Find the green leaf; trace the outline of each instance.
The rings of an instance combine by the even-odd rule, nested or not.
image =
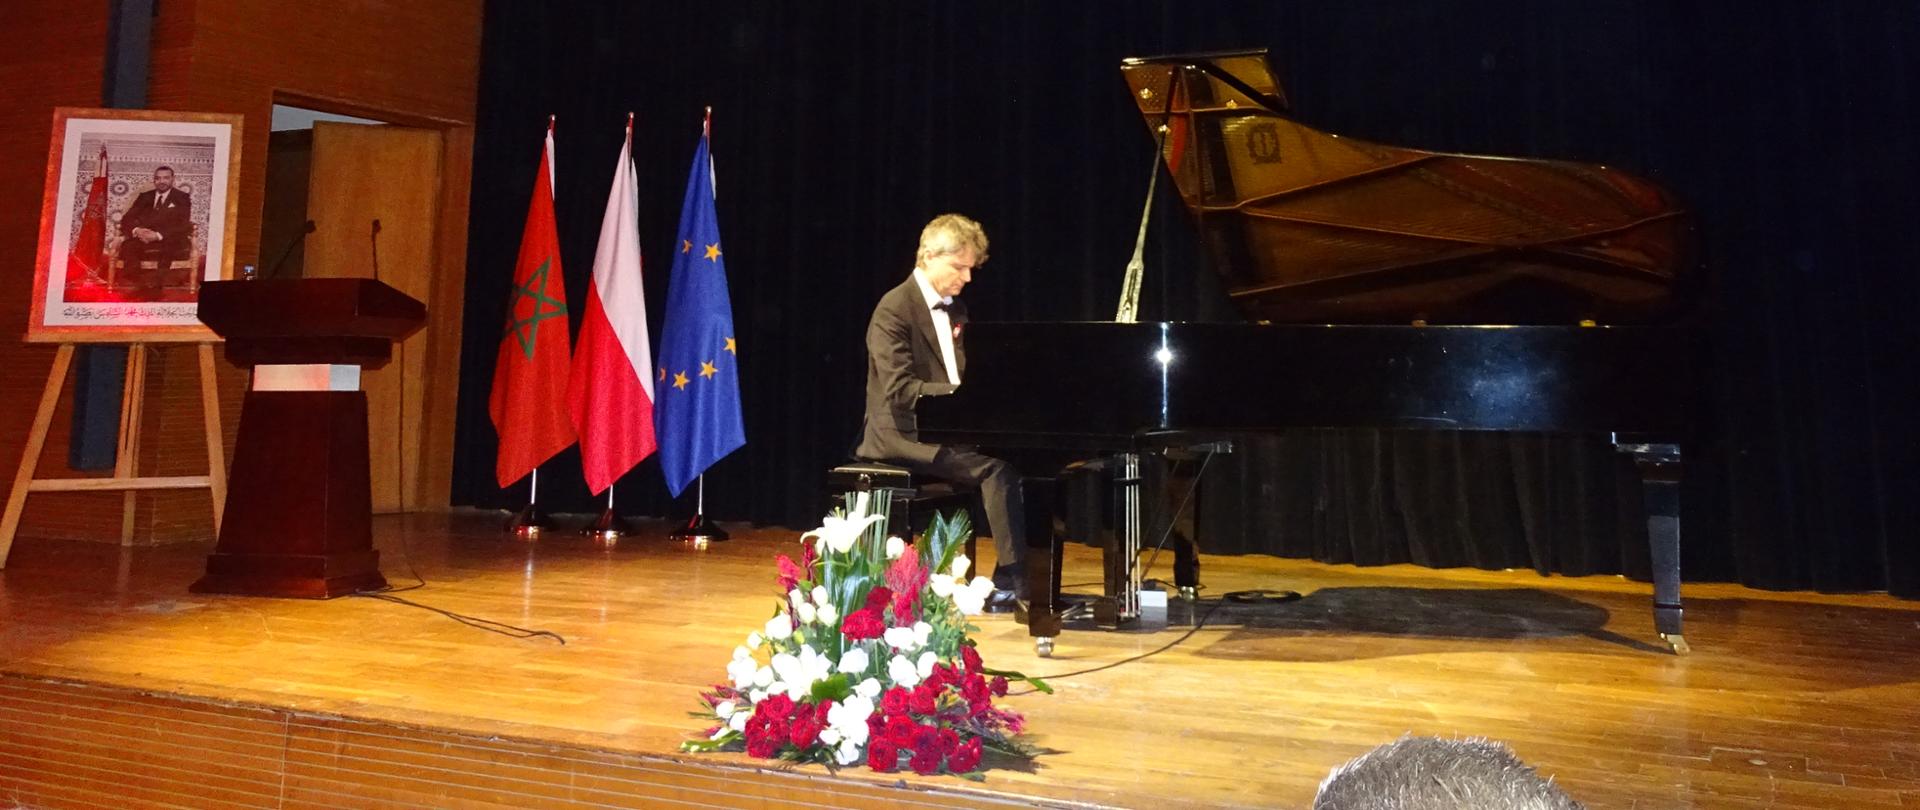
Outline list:
[[[852,694],[852,685],[849,677],[843,673],[836,673],[828,678],[814,683],[810,693],[812,698],[819,703],[831,702],[844,700]]]
[[[1039,691],[1046,694],[1054,694],[1053,688],[1040,678],[1028,676],[1018,671],[993,669],[982,665],[980,672],[984,675],[1005,677],[1011,682],[1024,682]]]

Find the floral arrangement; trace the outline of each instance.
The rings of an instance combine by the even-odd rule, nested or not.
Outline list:
[[[781,554],[777,560],[781,602],[771,618],[735,649],[727,670],[730,681],[701,694],[705,709],[694,716],[719,722],[700,739],[682,744],[685,751],[743,750],[751,757],[850,766],[865,762],[872,770],[890,773],[907,767],[920,774],[948,773],[979,780],[985,750],[1031,758],[1037,751],[1015,739],[1025,728],[1021,714],[994,706],[993,698],[1005,696],[1011,678],[1050,693],[1048,685],[1015,672],[988,669],[967,633],[976,630],[966,618],[980,613],[994,585],[985,577],[963,580],[971,562],[959,550],[970,529],[963,513],[950,518],[937,517],[918,544],[885,535],[884,513],[829,516],[822,527],[803,535],[800,561]],[[870,506],[860,498],[856,513]]]

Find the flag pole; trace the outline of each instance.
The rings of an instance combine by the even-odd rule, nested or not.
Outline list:
[[[536,543],[544,532],[552,528],[551,522],[547,515],[537,507],[538,467],[531,472],[530,481],[529,499],[526,506],[512,517],[505,527],[506,531],[517,539]]]
[[[633,533],[626,522],[617,515],[614,505],[614,485],[609,484],[606,497],[606,505],[602,513],[583,530],[597,548],[608,549],[615,547],[622,538]]]
[[[671,532],[669,536],[696,550],[704,550],[713,542],[722,542],[730,539],[730,535],[715,523],[708,520],[704,513],[704,473],[696,477],[696,512],[685,525]]]

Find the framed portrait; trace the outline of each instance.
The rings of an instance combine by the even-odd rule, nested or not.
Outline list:
[[[26,334],[28,342],[119,342],[206,341],[218,339],[197,319],[197,300],[202,282],[232,278],[242,115],[137,110],[57,108],[54,115],[31,308]]]

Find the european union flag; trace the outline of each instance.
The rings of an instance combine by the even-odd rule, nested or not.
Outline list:
[[[708,127],[704,124],[686,189],[670,278],[656,384],[655,419],[660,458],[668,488],[675,497],[712,464],[745,443],[738,375],[737,346],[726,280],[723,247],[716,220]]]

